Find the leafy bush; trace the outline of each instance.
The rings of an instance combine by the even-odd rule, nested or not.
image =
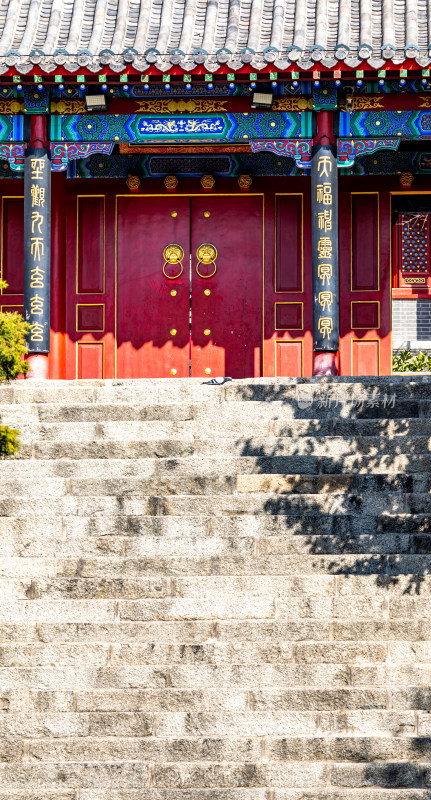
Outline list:
[[[25,336],[28,331],[29,326],[22,318],[19,313],[0,312],[0,381],[13,380],[21,374],[25,374],[28,370],[29,366],[27,362],[23,360],[23,356],[27,353],[27,348],[25,345]],[[0,291],[6,288],[7,284],[0,281]]]
[[[431,356],[424,353],[420,353],[415,356],[408,350],[404,350],[397,356],[393,356],[393,371],[398,373],[403,372],[427,372],[431,371]]]
[[[19,438],[20,432],[17,430],[4,425],[0,425],[0,457],[4,457],[16,454],[20,448],[20,443]]]
[[[28,330],[28,324],[24,321],[19,313],[0,312],[0,382],[15,379],[21,374],[25,374],[29,370],[29,365],[23,358],[27,351],[25,344],[25,336]],[[5,426],[0,425],[0,456],[9,456],[18,452],[20,446],[18,430]],[[7,286],[6,282],[0,281],[0,291],[4,290]]]

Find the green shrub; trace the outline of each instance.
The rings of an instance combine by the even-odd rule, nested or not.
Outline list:
[[[431,357],[423,352],[415,356],[408,350],[404,350],[397,356],[393,356],[393,371],[398,373],[403,372],[427,372],[431,371]]]
[[[0,425],[0,457],[10,456],[18,453],[20,446],[19,436],[20,432],[17,430],[4,425]]]
[[[29,367],[27,362],[23,360],[23,356],[27,353],[27,348],[25,344],[25,336],[28,331],[29,326],[22,318],[19,313],[0,312],[0,381],[15,380],[20,374],[24,374],[28,371]],[[7,284],[0,281],[0,291],[6,288]]]
[[[25,374],[29,368],[29,364],[23,359],[28,350],[25,345],[25,336],[28,330],[28,325],[19,313],[0,312],[0,382],[14,380],[21,374]],[[20,432],[7,426],[0,425],[0,457],[13,455],[18,452],[20,445],[19,438]],[[6,282],[0,281],[0,291],[4,290],[7,286]]]

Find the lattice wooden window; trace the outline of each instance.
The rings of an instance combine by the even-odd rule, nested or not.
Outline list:
[[[403,213],[399,215],[397,226],[398,230],[399,276],[399,286],[405,286],[429,287],[431,275],[430,264],[430,213],[417,212],[415,213]]]

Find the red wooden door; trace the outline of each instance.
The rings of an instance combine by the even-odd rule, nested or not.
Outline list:
[[[390,257],[390,209],[389,192],[372,191],[366,192],[344,191],[340,197],[340,350],[341,374],[357,376],[376,375],[390,375],[392,360],[391,334]]]
[[[310,195],[301,177],[292,185],[298,191],[290,193],[268,193],[265,197],[266,212],[265,269],[265,318],[264,377],[299,377],[312,375],[313,359],[311,238],[310,215]]]
[[[262,321],[263,241],[263,197],[258,195],[230,195],[197,197],[191,199],[191,290],[192,294],[191,357],[191,375],[197,377],[208,375],[213,377],[226,375],[235,378],[260,377],[261,371]]]
[[[259,376],[261,372],[263,251],[263,195],[237,195],[192,197],[183,195],[74,195],[69,196],[67,274],[67,378],[139,378],[229,376],[237,378]]]
[[[189,377],[190,325],[189,321],[190,299],[189,285],[190,241],[190,198],[182,196],[153,196],[130,195],[117,197],[117,377],[122,378]]]
[[[15,312],[23,313],[23,284],[24,276],[23,269],[24,247],[24,200],[22,196],[4,194],[1,199],[1,277],[7,284],[7,288],[0,292],[0,311]]]
[[[114,275],[114,221],[113,198],[103,194],[77,195],[71,193],[67,199],[66,297],[66,379],[115,378],[115,344],[114,311],[115,286]]]

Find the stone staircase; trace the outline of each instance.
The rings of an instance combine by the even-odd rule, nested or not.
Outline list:
[[[20,382],[0,388],[0,417],[23,432],[21,458],[0,462],[0,799],[14,800],[429,800],[431,793],[431,379],[410,378],[235,381],[222,387],[207,386],[196,380],[47,383]]]

